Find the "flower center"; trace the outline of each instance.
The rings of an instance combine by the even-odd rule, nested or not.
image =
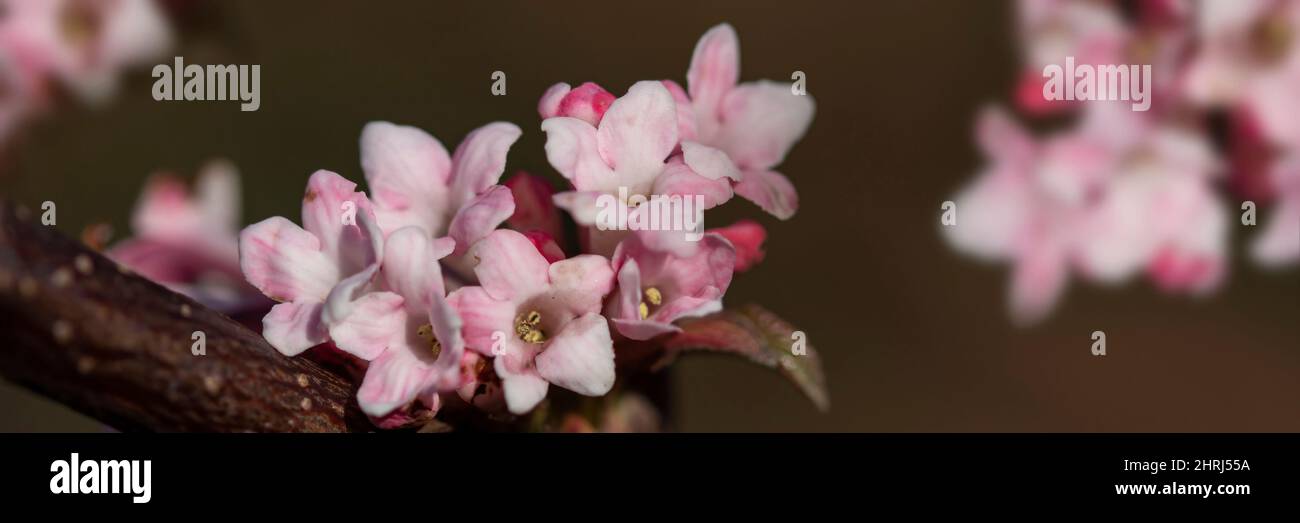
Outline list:
[[[1295,35],[1294,30],[1283,16],[1265,16],[1261,22],[1257,24],[1251,34],[1251,43],[1256,53],[1265,63],[1275,63],[1283,59],[1287,55]]]
[[[439,356],[442,348],[440,342],[433,334],[432,328],[431,324],[424,324],[417,329],[417,335],[429,342],[430,350],[435,358]]]
[[[535,310],[531,310],[526,313],[522,313],[517,316],[515,320],[515,331],[517,336],[522,340],[528,343],[539,344],[546,342],[546,335],[540,326],[542,319],[541,314]]]
[[[59,21],[62,34],[74,47],[83,47],[92,41],[99,33],[103,23],[101,14],[92,3],[83,1],[75,1],[68,4],[62,11]]]
[[[646,319],[650,314],[650,307],[662,305],[663,297],[660,290],[652,286],[644,289],[643,294],[644,299],[638,306],[639,315],[641,319]]]

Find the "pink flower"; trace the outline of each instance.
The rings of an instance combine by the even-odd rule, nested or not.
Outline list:
[[[82,98],[92,101],[101,101],[116,92],[121,71],[127,67],[152,61],[160,57],[171,45],[173,36],[164,16],[152,0],[5,0],[2,6],[6,14],[0,25],[0,46],[14,49],[28,67],[34,67],[60,79]]]
[[[1028,111],[1041,114],[1059,111],[1072,106],[1072,101],[1048,101],[1043,94],[1043,68],[1053,64],[1063,66],[1067,57],[1074,57],[1076,64],[1126,64],[1124,53],[1132,35],[1115,7],[1106,3],[1069,0],[1019,0],[1017,4],[1018,28],[1024,63],[1017,95],[1018,106]]]
[[[356,298],[349,315],[331,327],[330,335],[334,343],[342,350],[371,360],[357,394],[362,411],[373,417],[382,417],[418,398],[426,406],[436,411],[439,406],[437,392],[455,390],[460,384],[460,366],[464,348],[459,317],[446,302],[443,278],[438,260],[452,252],[455,243],[446,238],[431,242],[426,231],[418,227],[405,227],[390,234],[385,242],[383,260],[375,290]]]
[[[1253,256],[1262,265],[1273,267],[1300,262],[1300,158],[1292,156],[1280,162],[1273,168],[1272,179],[1279,196],[1274,214],[1269,218],[1264,231],[1254,242],[1252,249]]]
[[[659,335],[682,331],[672,323],[679,319],[706,315],[721,310],[723,297],[730,283],[736,261],[736,252],[730,242],[720,235],[708,234],[702,239],[700,248],[691,256],[683,258],[647,248],[635,235],[621,242],[612,262],[618,278],[618,291],[608,308],[608,313],[619,333],[634,340],[646,340]]]
[[[387,234],[408,226],[420,226],[433,238],[449,235],[454,239],[458,256],[513,214],[515,206],[509,189],[496,184],[504,170],[508,150],[522,133],[516,125],[503,122],[492,123],[470,132],[451,157],[436,138],[417,128],[373,121],[364,128],[361,138],[362,166],[374,200],[375,213],[381,229]]]
[[[461,288],[451,293],[447,300],[464,320],[463,335],[468,347],[484,355],[494,356],[495,373],[501,378],[507,407],[514,413],[526,413],[545,397],[550,383],[584,395],[599,396],[609,391],[614,381],[614,352],[607,320],[600,314],[601,302],[613,287],[613,272],[607,259],[593,255],[583,255],[549,264],[528,239],[518,232],[503,229],[492,232],[476,246],[472,254],[480,261],[475,269],[480,285]]]
[[[734,29],[729,24],[721,24],[709,30],[697,43],[687,75],[689,97],[695,118],[696,135],[693,141],[684,138],[682,144],[684,163],[699,174],[712,179],[727,177],[739,180],[734,189],[735,193],[753,202],[780,219],[788,219],[797,211],[798,199],[794,187],[784,175],[772,170],[806,131],[815,112],[811,96],[794,94],[790,85],[766,80],[738,85],[739,71],[739,43]]]
[[[1055,304],[1074,270],[1094,281],[1118,284],[1147,269],[1156,281],[1169,289],[1205,291],[1214,288],[1221,280],[1226,258],[1226,212],[1214,197],[1209,181],[1218,164],[1206,144],[1193,135],[1171,129],[1157,128],[1120,110],[1099,109],[1090,113],[1081,128],[1038,144],[998,110],[984,113],[979,126],[979,141],[992,162],[991,167],[956,198],[956,225],[944,228],[950,241],[961,250],[982,258],[1013,263],[1011,302],[1013,316],[1022,323],[1041,319]]]
[[[702,196],[706,210],[727,201],[733,194],[728,178],[736,179],[740,174],[734,169],[712,168],[703,176],[686,165],[684,158],[691,158],[692,152],[688,147],[682,155],[672,155],[678,146],[679,132],[676,104],[670,92],[660,81],[641,81],[632,86],[627,94],[611,103],[596,126],[585,120],[565,115],[544,119],[541,129],[547,133],[546,154],[551,165],[572,183],[576,190],[555,194],[556,205],[569,211],[580,225],[596,226],[598,208],[596,202],[601,195],[626,196]],[[666,243],[687,244],[676,231],[652,231]],[[701,164],[727,162],[726,157],[706,154]],[[607,244],[611,247],[625,235],[619,235]]]
[[[214,162],[202,169],[197,181],[197,194],[191,198],[184,183],[170,176],[158,175],[148,181],[131,217],[135,237],[120,242],[108,251],[108,256],[145,277],[228,314],[261,305],[264,301],[259,292],[245,282],[240,271],[236,231],[239,225],[240,203],[238,174],[233,166],[225,162]]]
[[[1300,104],[1295,93],[1300,92],[1300,39],[1294,36],[1300,29],[1300,2],[1272,0],[1208,0],[1202,3],[1199,31],[1201,41],[1200,50],[1190,65],[1184,81],[1188,95],[1194,101],[1209,105],[1244,106],[1260,123],[1265,134],[1276,143],[1289,147],[1300,146]]]
[[[376,223],[370,202],[363,193],[354,191],[357,185],[332,172],[321,170],[311,176],[303,199],[301,227],[282,217],[273,217],[249,226],[241,232],[239,243],[240,266],[248,282],[267,296],[279,302],[263,319],[263,334],[270,344],[285,355],[293,356],[328,340],[333,330],[351,314],[378,271],[384,250],[384,238]],[[353,346],[353,355],[370,361],[379,355],[373,346],[359,351]]]

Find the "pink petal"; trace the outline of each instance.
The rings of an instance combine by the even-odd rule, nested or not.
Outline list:
[[[1010,257],[1024,234],[1031,226],[1035,217],[1033,203],[1036,199],[1028,176],[1022,176],[1018,173],[993,172],[979,177],[954,198],[955,224],[942,227],[946,238],[957,249],[983,259],[998,260]]]
[[[497,357],[494,361],[494,367],[497,374],[501,379],[506,403],[509,411],[515,414],[522,414],[531,410],[545,398],[549,386],[548,382],[539,375],[537,369],[529,365],[525,365],[508,357]]]
[[[680,85],[671,80],[662,80],[663,84],[671,94],[676,104],[679,137],[680,141],[694,141],[698,138],[697,121],[694,106],[686,92]]]
[[[325,307],[322,314],[322,320],[327,325],[335,325],[347,319],[356,309],[360,299],[370,291],[377,275],[380,265],[376,263],[342,280],[331,289],[325,300]]]
[[[370,363],[357,394],[358,402],[363,412],[372,417],[381,417],[413,401],[427,386],[432,371],[413,354],[413,348],[402,346],[386,351],[376,359]]]
[[[1289,201],[1284,201],[1267,220],[1264,230],[1254,241],[1252,248],[1252,255],[1262,265],[1273,267],[1294,263],[1300,260],[1300,199],[1293,198]]]
[[[1067,283],[1067,261],[1062,249],[1049,238],[1031,248],[1018,259],[1013,270],[1011,289],[1011,310],[1013,318],[1020,324],[1027,324],[1039,321],[1055,306]]]
[[[612,388],[615,378],[613,345],[606,319],[597,313],[591,313],[568,322],[562,330],[545,345],[545,349],[535,358],[537,372],[549,382],[583,395],[596,396],[605,394]]]
[[[724,177],[736,181],[741,181],[741,173],[725,152],[715,148],[689,141],[683,141],[681,145],[684,162],[693,171],[699,175],[712,180],[717,180]]]
[[[505,342],[505,338],[513,336],[513,322],[517,313],[515,304],[507,301],[496,300],[482,288],[477,286],[469,286],[453,291],[447,298],[447,302],[460,318],[462,322],[461,332],[467,347],[485,356],[496,356],[493,352],[494,345]]]
[[[656,180],[652,190],[653,194],[666,196],[679,195],[686,197],[703,196],[703,209],[710,209],[729,201],[735,193],[728,177],[711,178],[697,173],[694,169],[682,162],[678,157],[674,157],[666,165],[662,173]],[[692,211],[696,210],[693,205]]]
[[[521,233],[506,229],[500,229],[493,232],[477,243],[473,255],[480,261],[474,270],[483,289],[495,299],[509,301],[536,294],[546,286],[549,265],[545,259]]]
[[[815,109],[811,95],[794,95],[789,85],[768,81],[742,84],[729,92],[723,102],[722,110],[724,126],[719,135],[708,143],[727,152],[733,162],[743,171],[770,168],[780,163],[791,147],[804,135],[812,120]]]
[[[439,390],[451,390],[460,386],[460,366],[465,353],[465,343],[462,331],[464,324],[456,310],[441,293],[431,291],[429,314],[428,318],[435,338],[439,341],[441,348],[439,355],[432,365],[432,384]]]
[[[597,131],[597,148],[602,159],[619,174],[617,183],[634,189],[650,183],[662,170],[664,162],[678,144],[678,131],[676,119],[676,106],[670,93],[660,82],[642,81],[633,85],[624,96],[615,101],[607,111]]]
[[[208,230],[233,231],[237,229],[240,222],[241,200],[240,194],[241,190],[238,171],[233,164],[225,160],[215,160],[206,164],[201,170],[195,183],[198,210],[204,221]]]
[[[631,319],[618,318],[611,320],[619,334],[633,340],[649,340],[662,335],[682,332],[681,328],[669,323],[648,319]]]
[[[987,157],[1016,166],[1024,166],[1032,159],[1036,148],[1035,143],[1028,133],[1007,114],[1005,110],[997,107],[986,107],[980,114],[976,128],[976,139]]]
[[[273,217],[245,228],[240,235],[240,267],[248,282],[270,298],[279,301],[311,300],[323,301],[340,277],[338,269],[321,251],[320,243],[317,238],[283,217]]]
[[[472,199],[457,212],[450,225],[449,234],[456,242],[455,254],[459,255],[464,253],[475,243],[482,239],[508,219],[515,211],[515,202],[510,189],[501,185],[493,185]]]
[[[723,99],[737,84],[739,77],[739,49],[738,38],[733,28],[728,24],[723,23],[713,27],[703,35],[696,45],[687,74],[687,82],[690,95],[700,113],[702,120],[701,124],[715,122],[721,118],[718,111]]]
[[[156,175],[149,178],[143,189],[132,216],[132,228],[137,235],[164,238],[172,238],[183,237],[203,228],[202,219],[196,207],[189,198],[188,190],[183,182],[174,176],[166,175]]]
[[[566,258],[564,253],[553,238],[544,232],[534,230],[523,233],[533,244],[536,249],[545,257],[548,262],[553,264]]]
[[[418,226],[426,228],[430,234],[439,234],[445,225],[444,213],[451,170],[451,160],[446,150],[438,140],[421,129],[384,122],[371,122],[364,127],[360,140],[361,162],[374,202],[375,212],[383,230],[390,233],[405,226]]]
[[[505,122],[494,122],[472,131],[457,148],[452,159],[452,209],[463,207],[470,199],[497,184],[504,170],[509,149],[523,132],[513,124]]]
[[[588,254],[577,256],[550,264],[549,271],[550,284],[557,295],[564,299],[566,308],[578,314],[598,312],[605,296],[611,292],[614,282],[614,274],[609,260],[601,256]]]
[[[573,89],[569,84],[561,82],[553,85],[545,91],[538,103],[538,112],[542,120],[560,116],[560,105],[565,96]]]
[[[794,187],[788,179],[780,173],[773,171],[746,171],[743,175],[743,179],[735,185],[734,190],[736,194],[756,204],[765,211],[781,220],[786,220],[792,217],[798,209],[798,195]]]
[[[445,294],[438,254],[424,229],[417,227],[405,227],[390,234],[386,243],[384,261],[381,270],[386,286],[406,301],[407,308],[415,315],[424,315],[428,308],[428,295],[432,292],[439,295]]]
[[[351,313],[345,318],[329,325],[329,334],[331,339],[338,348],[361,359],[369,361],[376,358],[393,344],[404,342],[407,319],[403,297],[390,292],[376,292],[366,294],[354,302]]]
[[[321,320],[322,302],[293,302],[276,304],[263,319],[263,335],[272,346],[285,356],[294,356],[316,345],[323,343],[327,340],[327,331]]]
[[[607,193],[596,191],[567,191],[554,194],[552,200],[556,207],[566,210],[579,225],[592,226],[596,225],[600,212],[599,200]]]
[[[621,319],[626,320],[632,320],[639,319],[639,312],[638,307],[642,300],[642,289],[639,265],[635,259],[617,255],[614,263],[621,263],[617,273],[618,293],[611,298],[608,309],[610,317],[616,322]],[[618,253],[623,253],[624,249],[618,249]]]
[[[736,258],[734,268],[735,272],[742,272],[747,270],[763,260],[765,254],[762,247],[767,235],[766,230],[760,224],[751,220],[741,220],[729,226],[707,230],[709,233],[718,234],[727,239],[736,248]]]
[[[574,118],[556,117],[543,120],[541,128],[547,135],[545,149],[548,161],[557,171],[571,182],[578,190],[603,190],[612,183],[616,185],[612,170],[598,152],[597,137],[597,129],[584,121]]]
[[[356,192],[356,184],[330,171],[319,170],[310,177],[302,204],[303,227],[319,239],[322,252],[341,267],[344,273],[349,274],[375,262],[381,251],[382,236],[374,225],[373,208],[364,193]]]

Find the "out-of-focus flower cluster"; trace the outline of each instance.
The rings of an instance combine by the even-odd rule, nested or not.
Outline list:
[[[415,410],[436,412],[451,399],[493,413],[526,414],[542,401],[552,384],[585,396],[602,396],[614,388],[616,350],[625,343],[643,345],[681,331],[678,321],[718,312],[735,272],[748,269],[763,258],[764,227],[749,220],[702,232],[669,228],[611,229],[595,226],[601,197],[614,198],[631,214],[651,212],[637,197],[698,198],[707,210],[740,195],[782,220],[793,216],[799,203],[792,183],[774,168],[809,126],[815,110],[810,96],[774,82],[739,83],[739,48],[735,31],[725,23],[708,31],[696,46],[684,88],[672,81],[638,81],[619,98],[595,83],[559,84],[546,91],[538,105],[548,161],[572,186],[556,193],[545,179],[522,171],[502,184],[509,150],[523,132],[514,123],[492,122],[469,133],[451,153],[425,130],[386,122],[370,122],[360,133],[360,162],[369,192],[339,174],[322,170],[310,175],[302,202],[301,224],[278,216],[245,227],[235,240],[229,229],[233,175],[221,166],[203,173],[195,199],[171,178],[152,181],[136,212],[136,237],[115,247],[110,254],[141,272],[216,307],[244,306],[263,295],[276,302],[263,318],[263,336],[279,351],[290,357],[318,347],[344,354],[364,370],[358,404],[381,427],[397,425]],[[634,399],[624,414],[608,418],[602,428],[643,427],[652,419]],[[230,273],[232,263],[254,289],[212,276]],[[577,227],[569,226],[559,210],[566,210]]]
[[[0,142],[4,142],[22,123],[48,108],[57,90],[61,89],[86,102],[99,103],[114,95],[123,69],[154,61],[171,47],[173,36],[169,23],[158,5],[152,0],[0,0]]]
[[[1237,222],[1236,208],[1226,203],[1230,198],[1268,209],[1251,241],[1251,258],[1268,267],[1300,261],[1300,29],[1300,0],[1142,0],[1132,1],[1020,0],[1018,22],[1023,68],[1013,96],[1018,110],[1032,118],[1051,116],[1072,119],[1072,127],[1035,137],[1002,108],[986,108],[976,126],[977,142],[989,164],[955,199],[955,220],[944,229],[955,248],[978,257],[1011,264],[1010,303],[1013,317],[1024,323],[1040,319],[1053,309],[1071,279],[1119,284],[1142,274],[1166,291],[1205,293],[1220,287],[1228,270],[1230,231]],[[1050,101],[1044,93],[1045,67],[1067,61],[1096,66],[1138,64],[1151,66],[1150,111],[1133,111],[1128,101]]]

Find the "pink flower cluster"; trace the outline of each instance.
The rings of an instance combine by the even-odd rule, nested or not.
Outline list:
[[[114,94],[123,69],[156,59],[171,46],[173,35],[165,16],[153,0],[0,0],[0,142],[9,136],[19,124],[48,106],[53,87],[60,86],[82,99],[91,102],[99,102]]]
[[[1010,304],[1013,318],[1030,323],[1050,313],[1072,277],[1103,283],[1121,283],[1143,274],[1164,290],[1203,293],[1216,289],[1226,277],[1229,233],[1238,220],[1217,189],[1226,184],[1241,198],[1276,207],[1253,242],[1252,255],[1263,265],[1280,265],[1300,261],[1300,175],[1295,158],[1300,146],[1300,4],[1293,0],[1142,0],[1126,10],[1117,2],[1062,0],[1020,0],[1019,22],[1024,68],[1015,95],[1017,107],[1029,116],[1062,115],[1074,118],[1073,127],[1036,138],[1002,109],[986,108],[977,125],[977,141],[989,164],[955,199],[955,221],[944,230],[952,245],[965,253],[1011,264]],[[1132,111],[1128,101],[1048,101],[1043,93],[1044,66],[1064,64],[1068,56],[1081,65],[1151,65],[1150,111]],[[1213,133],[1217,125],[1227,125],[1228,133]]]
[[[384,122],[369,123],[360,134],[361,164],[369,193],[338,174],[321,170],[310,176],[303,199],[301,225],[277,216],[246,227],[239,235],[239,267],[249,283],[277,303],[263,319],[263,335],[280,352],[292,356],[325,343],[367,364],[357,398],[363,411],[380,422],[416,403],[436,411],[449,394],[480,408],[526,413],[543,400],[552,384],[589,397],[607,394],[615,384],[616,346],[623,340],[646,340],[680,331],[677,321],[718,311],[734,273],[761,261],[765,229],[750,220],[707,232],[700,241],[687,241],[681,231],[609,231],[590,227],[596,197],[626,188],[634,194],[701,196],[711,208],[738,194],[783,220],[795,214],[799,201],[790,180],[773,169],[809,126],[814,111],[811,99],[775,82],[740,83],[737,35],[728,24],[710,29],[698,44],[688,72],[686,90],[671,81],[638,81],[620,98],[591,82],[575,88],[560,83],[546,92],[539,103],[548,161],[573,187],[555,195],[543,179],[523,172],[502,184],[509,150],[523,132],[514,124],[496,121],[471,132],[450,155],[439,141],[421,129]],[[580,227],[582,241],[569,242],[557,209],[566,209]]]

